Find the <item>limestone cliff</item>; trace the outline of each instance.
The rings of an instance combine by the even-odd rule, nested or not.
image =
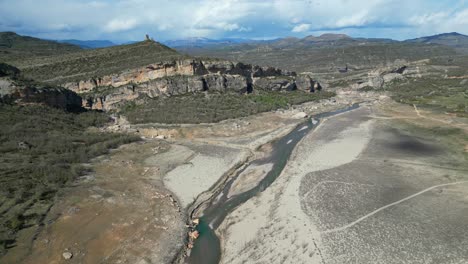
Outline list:
[[[252,84],[255,78],[282,76],[295,76],[294,72],[283,71],[279,69],[271,67],[267,67],[253,66],[249,64],[237,63],[226,61],[216,61],[212,60],[208,61],[196,60],[180,60],[176,61],[161,62],[156,64],[152,64],[139,68],[127,70],[123,72],[111,75],[93,78],[77,82],[65,83],[62,86],[78,93],[83,93],[88,92],[98,87],[118,87],[129,84],[139,84],[148,82],[152,80],[168,77],[181,76],[206,76],[207,82],[219,80],[221,85],[220,76],[228,81],[232,79],[228,76],[240,76],[244,78],[246,82],[245,86]],[[215,89],[222,89],[222,86]]]
[[[314,91],[313,87],[315,82],[307,76],[301,76],[299,88],[296,84],[296,78],[300,78],[293,72],[283,71],[276,68],[255,66],[248,64],[238,63],[227,61],[218,61],[212,60],[208,61],[196,60],[179,60],[154,64],[108,76],[77,82],[64,84],[63,86],[84,95],[83,106],[90,109],[107,110],[117,109],[123,104],[128,101],[161,96],[169,96],[204,91],[208,91],[250,93],[254,88],[258,88],[276,91],[300,89],[306,91]]]

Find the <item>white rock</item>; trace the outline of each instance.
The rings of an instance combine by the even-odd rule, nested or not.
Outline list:
[[[304,112],[300,112],[298,113],[294,115],[293,114],[293,118],[297,119],[306,118],[308,115]]]
[[[70,252],[64,252],[62,255],[64,259],[68,260],[72,258],[73,256],[74,255]]]

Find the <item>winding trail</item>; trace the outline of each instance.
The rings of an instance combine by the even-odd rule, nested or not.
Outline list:
[[[369,217],[373,216],[379,212],[408,200],[420,195],[437,188],[449,186],[453,185],[464,184],[468,183],[468,181],[458,181],[460,182],[456,182],[443,184],[436,185],[425,189],[419,192],[409,196],[405,198],[390,204],[384,206],[379,208],[368,214],[363,216],[360,218],[344,226],[336,228],[323,231],[321,233],[325,234],[342,231],[355,225]]]

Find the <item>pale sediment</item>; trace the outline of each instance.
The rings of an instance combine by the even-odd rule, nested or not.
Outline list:
[[[221,227],[217,230],[221,237],[223,248],[221,263],[242,263],[246,262],[267,263],[279,263],[283,262],[294,263],[321,263],[320,234],[311,220],[303,211],[299,194],[301,179],[308,173],[312,171],[323,170],[339,166],[353,161],[365,147],[369,141],[372,121],[359,119],[355,122],[349,120],[347,116],[368,114],[368,110],[360,109],[352,112],[343,114],[324,123],[315,132],[308,135],[300,142],[282,173],[270,187],[238,208],[226,218]],[[331,128],[341,130],[334,139],[329,137]]]
[[[191,151],[195,154],[183,164],[170,171],[164,178],[165,186],[175,193],[181,202],[182,207],[185,207],[192,203],[198,195],[207,190],[219,180],[225,173],[230,168],[237,164],[242,155],[240,150],[222,147],[216,147],[225,150],[220,153],[204,154]]]
[[[228,198],[245,192],[249,190],[254,188],[266,175],[273,167],[273,163],[266,163],[268,164],[256,165],[251,165],[241,173],[233,183],[230,189],[229,188]]]

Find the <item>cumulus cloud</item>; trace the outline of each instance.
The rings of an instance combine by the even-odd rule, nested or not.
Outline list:
[[[175,39],[189,37],[204,37],[215,38],[228,37],[269,38],[293,35],[298,37],[325,32],[345,33],[362,37],[389,37],[398,39],[438,33],[446,31],[457,31],[468,34],[468,2],[463,0],[442,1],[438,0],[414,0],[410,1],[382,0],[275,0],[268,1],[260,0],[80,0],[14,0],[0,0],[0,31],[10,30],[23,34],[47,38],[109,39],[114,40],[141,40],[146,32],[158,39]]]
[[[298,33],[302,32],[306,32],[310,30],[311,29],[311,25],[309,24],[300,24],[295,26],[294,26],[292,30],[292,32]]]
[[[355,14],[350,14],[352,15],[341,17],[343,18],[338,19],[334,25],[336,27],[353,27],[362,26],[369,23],[371,21],[371,17],[368,14],[366,10],[361,11]]]
[[[108,32],[115,32],[128,30],[132,29],[136,27],[138,23],[137,22],[135,19],[114,19],[110,21],[104,26],[104,30]]]

